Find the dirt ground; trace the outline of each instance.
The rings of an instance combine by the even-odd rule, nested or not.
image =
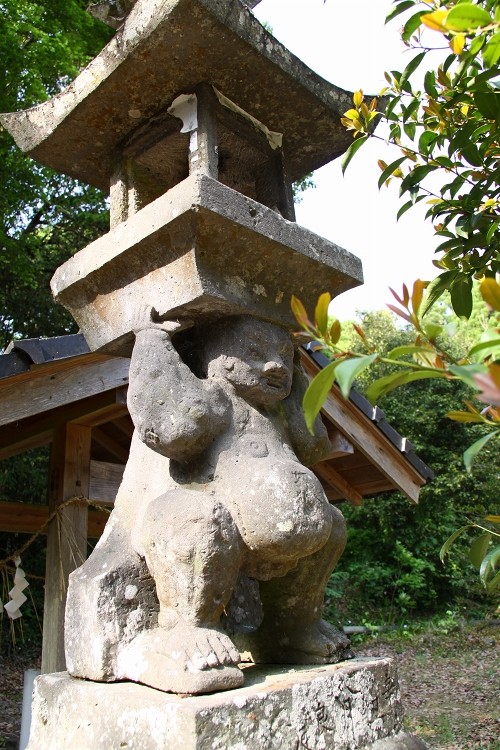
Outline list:
[[[376,638],[354,645],[357,655],[392,656],[397,660],[403,700],[406,708],[406,728],[420,737],[434,750],[500,750],[500,627],[492,625],[478,625],[459,629],[449,633],[429,631],[419,635],[394,635]],[[23,673],[25,669],[39,666],[37,654],[0,657],[0,748],[15,750],[20,731]]]
[[[367,655],[391,655],[397,660],[402,696],[406,713],[406,729],[422,738],[430,747],[439,750],[500,750],[500,626],[477,626],[458,629],[446,634],[428,632],[411,638],[406,644],[399,635],[392,639],[379,639],[357,646],[357,653]]]

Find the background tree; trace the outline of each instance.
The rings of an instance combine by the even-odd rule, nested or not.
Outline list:
[[[74,330],[74,324],[62,307],[53,303],[48,282],[56,268],[79,248],[96,238],[107,228],[107,214],[104,196],[98,191],[36,164],[18,150],[5,130],[0,135],[0,210],[3,217],[3,225],[0,230],[0,349],[15,336],[49,336]],[[0,111],[9,112],[29,107],[52,96],[68,83],[91,58],[101,50],[112,31],[86,13],[87,0],[53,0],[49,3],[38,0],[2,0],[2,12],[0,16]]]
[[[108,220],[104,196],[96,190],[42,167],[23,155],[6,132],[0,131],[0,209],[3,219],[0,238],[0,351],[13,337],[48,336],[74,331],[74,323],[62,307],[54,303],[50,292],[49,281],[56,268],[78,249],[106,231]],[[29,107],[52,96],[71,80],[108,40],[112,31],[86,13],[87,0],[2,0],[0,15],[0,111],[9,112]],[[46,503],[48,449],[42,448],[0,462],[0,500],[36,503]],[[43,585],[45,541],[40,539],[30,550],[26,568],[30,575],[29,600],[23,610],[22,626],[26,639],[38,642],[40,635],[39,617],[43,600]],[[26,537],[18,534],[0,534],[0,559],[7,557],[21,546]],[[6,602],[12,582],[7,575],[0,577],[0,599]],[[13,643],[6,622],[2,639],[0,618],[0,647],[10,649]]]

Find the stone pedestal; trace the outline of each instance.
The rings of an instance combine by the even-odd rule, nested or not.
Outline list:
[[[390,659],[358,659],[322,667],[245,666],[245,686],[235,690],[201,696],[171,695],[132,683],[103,684],[79,680],[62,673],[42,676],[36,680],[32,728],[28,750],[51,750],[55,748],[86,750],[243,750],[297,750],[302,747],[317,750],[419,750],[424,744],[402,731],[402,710],[395,668]]]

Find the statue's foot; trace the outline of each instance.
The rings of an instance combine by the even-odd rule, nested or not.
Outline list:
[[[353,657],[349,639],[342,632],[322,619],[303,627],[292,630],[282,631],[264,625],[256,632],[239,636],[235,639],[240,648],[241,652],[249,652],[254,663],[315,664],[327,664],[336,663]]]
[[[118,656],[118,666],[121,678],[128,679],[167,692],[196,694],[236,688],[243,683],[243,674],[238,667],[240,656],[229,637],[214,627],[200,627],[180,622],[170,629],[160,628],[146,631],[134,639]]]

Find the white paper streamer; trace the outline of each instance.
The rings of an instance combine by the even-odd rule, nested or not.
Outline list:
[[[13,588],[9,592],[10,600],[4,604],[0,603],[0,611],[5,610],[10,619],[15,620],[22,616],[20,609],[22,605],[26,602],[27,598],[23,592],[27,588],[29,584],[26,578],[24,570],[21,567],[21,559],[18,557],[15,561],[16,569]]]

